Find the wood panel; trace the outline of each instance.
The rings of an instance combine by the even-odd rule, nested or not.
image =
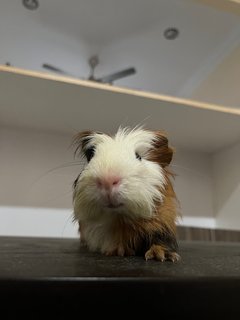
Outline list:
[[[150,93],[111,86],[97,83],[24,70],[3,66],[0,69],[0,124],[7,126],[27,127],[33,129],[73,133],[78,130],[89,129],[111,132],[115,132],[120,125],[134,126],[142,123],[149,128],[166,130],[173,144],[184,148],[207,152],[212,152],[233,144],[240,140],[240,109],[224,107]]]

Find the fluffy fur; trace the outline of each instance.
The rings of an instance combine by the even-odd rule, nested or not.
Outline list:
[[[144,254],[146,260],[154,258],[163,261],[167,259],[174,261],[178,260],[177,247],[175,232],[175,222],[177,214],[176,205],[176,198],[171,181],[171,175],[168,166],[172,158],[173,150],[168,145],[168,140],[162,132],[145,130],[138,128],[133,130],[120,128],[115,136],[89,131],[81,132],[75,137],[76,153],[82,155],[85,163],[83,170],[74,183],[73,201],[74,205],[74,217],[79,222],[81,239],[91,251],[99,251],[107,255],[125,255]],[[113,179],[111,190],[99,186],[106,177],[117,177],[116,183]]]

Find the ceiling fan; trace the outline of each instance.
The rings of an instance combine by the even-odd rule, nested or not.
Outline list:
[[[88,80],[96,82],[112,84],[113,82],[114,81],[127,76],[132,75],[136,73],[136,69],[133,67],[128,68],[99,78],[95,78],[94,74],[96,66],[99,64],[99,59],[97,55],[95,55],[90,57],[88,61],[90,68],[90,74],[88,78],[86,79]],[[46,63],[45,62],[42,66],[42,67],[49,70],[50,71],[66,75],[73,76],[59,68]]]

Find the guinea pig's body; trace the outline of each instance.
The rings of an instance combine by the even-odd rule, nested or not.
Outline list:
[[[168,145],[168,141],[165,135],[158,131],[151,131],[138,128],[133,130],[127,129],[119,129],[115,136],[90,131],[80,132],[76,137],[77,148],[76,152],[84,156],[85,162],[83,170],[74,183],[74,192],[73,196],[74,206],[74,217],[79,223],[81,241],[92,251],[99,251],[107,255],[144,255],[146,260],[154,258],[161,261],[167,260],[178,261],[175,221],[177,217],[176,197],[171,182],[171,174],[167,167],[171,161],[173,152]]]

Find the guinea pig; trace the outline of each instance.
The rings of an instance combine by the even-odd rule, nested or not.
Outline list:
[[[127,128],[120,128],[114,136],[99,132],[89,131],[80,132],[75,137],[76,148],[75,155],[83,157],[84,161],[83,169],[73,184],[73,196],[74,218],[79,224],[80,239],[82,244],[86,245],[91,251],[97,251],[109,256],[114,255],[122,256],[141,255],[147,260],[154,259],[161,261],[169,260],[174,262],[181,259],[177,252],[178,247],[176,237],[176,219],[178,215],[177,200],[172,183],[173,175],[168,167],[172,159],[173,150],[168,144],[168,140],[165,134],[160,131],[152,131],[138,127],[133,129]]]

